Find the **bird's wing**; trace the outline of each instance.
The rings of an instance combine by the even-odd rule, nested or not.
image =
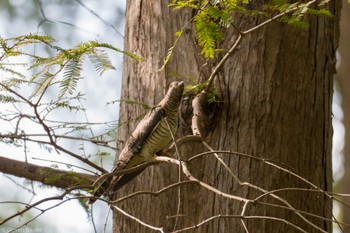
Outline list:
[[[153,156],[154,150],[161,150],[165,145],[169,138],[168,133],[164,134],[165,131],[168,132],[167,125],[160,123],[162,118],[166,115],[169,119],[170,126],[174,131],[178,115],[178,109],[184,88],[183,80],[182,82],[175,82],[171,83],[165,96],[155,109],[154,107],[143,119],[138,125],[126,143],[118,158],[116,165],[112,171],[119,171],[143,163],[149,157]],[[95,197],[90,199],[90,203],[92,203],[105,192],[107,186],[112,191],[118,189],[142,172],[141,170],[120,176],[110,177],[105,180],[101,186],[101,190],[96,190],[94,194]],[[146,148],[144,145],[147,140],[149,144]],[[154,134],[152,134],[152,130],[156,130]]]
[[[141,157],[137,158],[135,157],[141,149],[146,140],[151,133],[157,126],[162,118],[165,116],[164,111],[161,107],[155,107],[148,113],[147,113],[143,119],[138,125],[127,142],[125,146],[119,156],[113,171],[118,171],[138,165],[144,162],[144,158]],[[110,193],[113,193],[130,181],[143,171],[145,168],[140,170],[117,177],[114,177],[111,183]]]
[[[160,107],[156,107],[149,111],[136,127],[131,136],[126,143],[118,158],[116,166],[113,170],[119,170],[123,169],[127,166],[130,161],[130,159],[140,151],[147,138],[156,127],[159,123],[161,119],[165,116],[164,110]]]
[[[118,177],[112,177],[115,178],[111,181],[111,185],[109,188],[109,195],[113,195],[115,193],[122,187],[126,184],[131,181],[136,177],[143,171],[147,168],[142,168],[142,169],[132,172],[133,173],[124,174]]]

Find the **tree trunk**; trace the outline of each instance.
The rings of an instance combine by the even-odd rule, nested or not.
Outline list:
[[[332,129],[331,124],[331,100],[336,48],[338,41],[338,22],[340,5],[339,1],[331,1],[328,8],[335,16],[330,18],[309,16],[310,27],[306,29],[297,28],[278,22],[273,22],[244,37],[238,48],[227,61],[215,81],[215,90],[221,94],[221,105],[215,111],[215,119],[206,132],[204,140],[215,150],[235,151],[266,159],[303,177],[323,190],[332,191],[331,150]],[[127,2],[125,50],[141,55],[146,60],[138,63],[126,57],[124,63],[122,99],[129,99],[154,105],[163,97],[170,82],[181,79],[188,85],[192,81],[205,81],[214,67],[220,59],[220,55],[205,66],[206,61],[200,56],[193,27],[188,27],[177,45],[173,56],[164,70],[156,72],[162,65],[168,50],[172,46],[175,39],[175,32],[181,29],[193,15],[191,11],[175,11],[168,7],[168,1],[152,1],[136,0]],[[242,215],[242,203],[228,199],[210,192],[195,184],[186,184],[179,189],[172,189],[157,196],[139,195],[117,204],[120,208],[146,223],[169,230],[180,229],[200,222],[214,215]],[[221,157],[239,179],[269,191],[284,188],[311,188],[309,185],[289,173],[270,166],[265,162],[248,157],[222,153]],[[264,192],[237,183],[229,173],[212,154],[195,160],[195,166],[190,167],[193,175],[225,193],[252,199],[256,198]],[[156,190],[178,181],[178,168],[171,164],[162,164],[149,168],[133,181],[118,192],[117,198],[141,190]],[[331,219],[332,202],[323,193],[290,190],[274,193],[289,202],[294,208]],[[332,224],[322,219],[306,216],[315,226],[311,226],[293,211],[257,203],[248,205],[245,215],[277,217],[288,221],[310,232],[315,232],[316,226],[331,233]],[[139,105],[132,105],[122,102],[120,116],[121,126],[118,133],[118,146],[119,152],[137,123],[136,119],[146,111]],[[193,232],[245,232],[240,218],[218,216],[215,220],[194,229]],[[300,232],[290,224],[274,219],[244,219],[249,232]],[[150,229],[115,211],[113,232],[150,232]],[[188,98],[183,99],[181,126],[177,138],[190,133],[189,126],[191,115],[186,113]],[[242,31],[253,27],[263,20],[255,17],[235,16],[235,23]],[[190,143],[181,148],[181,158],[186,159],[200,152],[207,151],[200,143]],[[220,48],[227,49],[231,47],[237,37],[237,31],[231,27],[225,31],[225,39]],[[267,194],[260,202],[268,202],[283,206],[284,204]],[[178,219],[170,216],[181,215]]]
[[[349,187],[350,179],[350,121],[350,94],[348,90],[350,86],[350,78],[349,80],[350,69],[349,65],[350,59],[350,43],[349,45],[350,37],[349,21],[350,19],[350,4],[347,3],[347,1],[343,1],[342,15],[340,23],[341,31],[339,45],[340,65],[338,69],[338,79],[340,83],[342,99],[342,107],[344,115],[343,122],[346,131],[344,140],[344,147],[343,151],[344,157],[343,165],[344,173],[343,177],[338,184],[339,190],[335,190],[343,193],[350,193],[350,185]],[[350,209],[346,206],[349,206],[350,204],[349,198],[343,198],[342,201],[348,205],[343,207],[341,217],[342,217],[341,221],[348,223],[350,223]],[[343,229],[344,232],[350,232],[350,226],[344,226]]]

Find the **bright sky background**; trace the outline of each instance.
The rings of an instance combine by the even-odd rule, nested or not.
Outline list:
[[[125,1],[108,0],[103,2],[96,0],[80,1],[95,13],[92,13],[75,1],[70,1],[77,10],[73,11],[71,7],[63,11],[59,2],[63,1],[42,0],[42,5],[46,16],[50,22],[46,21],[39,26],[39,21],[31,21],[20,16],[12,18],[3,10],[0,17],[0,37],[8,38],[30,33],[44,34],[45,24],[51,24],[52,28],[50,34],[56,39],[59,46],[66,48],[73,47],[79,43],[94,40],[105,43],[109,43],[118,48],[123,49],[123,42]],[[86,93],[86,100],[83,104],[87,109],[86,114],[69,115],[77,118],[77,121],[103,122],[118,120],[119,104],[106,105],[106,103],[120,98],[122,63],[122,54],[108,52],[116,70],[105,72],[101,78],[88,63],[84,68],[84,80],[78,84],[78,89]],[[69,201],[62,205],[46,212],[38,218],[39,223],[33,223],[31,228],[23,228],[29,232],[95,232],[86,212],[77,201]],[[32,188],[31,183],[19,178],[0,174],[0,201],[16,200],[31,203],[44,198],[59,194],[63,191],[61,189],[43,187],[38,183]],[[33,158],[47,159],[80,165],[79,161],[58,155],[54,151],[50,154],[46,151],[33,144],[29,145],[28,162],[49,166],[54,163],[35,160]],[[111,216],[109,209],[105,204],[97,202],[93,207],[97,232],[103,232],[108,214]],[[23,148],[8,147],[1,143],[0,148],[1,156],[8,156],[14,159],[24,160]],[[30,1],[22,0],[9,0],[10,4],[15,5],[25,17],[31,14]],[[8,232],[22,223],[24,219],[16,219],[5,227],[0,226],[0,232]],[[11,212],[16,211],[12,205],[0,205],[0,216],[7,216]],[[77,152],[79,147],[78,142],[74,141],[64,145],[71,150]],[[34,128],[29,122],[27,126],[33,132],[43,132],[40,128]],[[86,145],[86,149],[92,153],[97,151],[96,146]],[[39,207],[48,207],[58,203],[53,201]],[[112,165],[112,157],[105,168],[110,169]],[[106,233],[111,231],[111,221],[109,221]],[[65,118],[65,113],[56,116],[61,120]],[[1,131],[6,130],[5,125],[0,125]],[[28,191],[19,187],[18,184],[27,187]],[[48,227],[42,230],[40,222]],[[4,78],[5,74],[0,74],[0,81]],[[29,191],[34,188],[35,195]],[[4,109],[6,105],[2,104],[1,108]],[[59,168],[65,169],[64,165]],[[104,130],[96,128],[97,131]],[[73,24],[71,26],[64,23]],[[117,29],[116,31],[111,25]],[[23,109],[25,111],[31,110]]]

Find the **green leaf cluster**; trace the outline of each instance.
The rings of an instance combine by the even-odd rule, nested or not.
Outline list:
[[[3,103],[14,103],[19,101],[14,98],[14,97],[6,95],[0,94],[0,102]]]
[[[230,26],[234,23],[232,17],[234,13],[243,14],[249,17],[259,15],[270,19],[278,14],[284,13],[283,17],[279,17],[278,20],[291,25],[307,29],[308,25],[305,15],[314,14],[312,15],[331,16],[330,12],[322,7],[330,0],[325,0],[315,3],[315,1],[310,0],[306,2],[301,0],[297,1],[283,0],[271,0],[266,4],[259,4],[259,3],[247,7],[247,4],[250,4],[251,0],[217,0],[213,1],[203,0],[174,0],[168,5],[176,10],[181,10],[185,8],[189,8],[195,13],[193,17],[190,21],[193,22],[196,34],[196,38],[201,49],[201,54],[206,58],[214,58],[216,53],[221,50],[217,48],[219,42],[223,40],[223,33],[224,29]],[[168,62],[179,39],[181,37],[186,26],[184,26],[181,30],[176,33],[177,37],[173,46],[169,49],[163,67],[160,69],[163,69],[167,62]]]
[[[196,38],[198,42],[202,49],[201,54],[206,58],[214,58],[217,51],[217,45],[223,38],[223,29],[227,28],[232,22],[232,18],[231,16],[234,11],[241,11],[245,9],[240,5],[248,4],[250,0],[219,0],[215,1],[197,0],[173,0],[170,6],[177,10],[185,8],[191,8],[197,12],[193,18],[196,34]],[[174,46],[168,51],[172,52]],[[183,33],[178,32],[178,37]],[[167,60],[170,54],[172,53],[168,53]]]
[[[60,82],[60,97],[73,94],[76,89],[78,81],[81,77],[83,62],[87,56],[97,72],[101,75],[107,70],[115,69],[111,63],[107,54],[99,47],[108,47],[122,53],[122,51],[109,45],[99,43],[95,41],[90,41],[85,43],[81,43],[74,47],[66,50],[56,46],[50,46],[58,51],[56,55],[48,58],[39,57],[35,57],[30,68],[39,68],[40,71],[35,74],[31,80],[33,81],[40,77],[40,86],[34,94],[35,95],[46,89],[52,82],[54,77],[56,77],[59,73],[63,72],[63,78]]]
[[[60,90],[60,98],[68,95],[72,95],[76,88],[81,75],[83,64],[86,57],[88,58],[99,75],[101,75],[108,70],[115,69],[104,49],[107,49],[122,53],[138,61],[143,59],[133,54],[121,50],[109,44],[92,41],[81,43],[74,47],[69,49],[62,48],[54,44],[55,40],[50,36],[44,35],[29,34],[13,38],[6,39],[0,38],[0,71],[10,74],[13,77],[6,79],[6,86],[10,87],[13,85],[20,84],[25,82],[36,85],[32,98],[46,91],[47,88],[53,84],[59,84]],[[48,57],[44,57],[27,51],[32,48],[28,46],[45,46],[55,55]],[[21,64],[8,62],[12,57],[29,57],[30,62]],[[19,65],[29,70],[33,70],[34,74],[31,78],[27,78],[24,74],[19,71]],[[59,78],[61,74],[64,78]],[[2,98],[2,102],[6,99]]]
[[[217,43],[223,39],[220,22],[223,22],[222,25],[228,24],[230,20],[230,16],[228,11],[223,11],[219,9],[219,8],[215,6],[211,6],[204,9],[197,14],[194,19],[195,23],[196,35],[199,45],[203,48],[201,53],[207,58],[214,58],[215,54],[215,50]]]
[[[322,1],[315,6],[314,1],[303,2],[299,1],[291,3],[287,0],[270,0],[271,4],[265,5],[261,8],[267,13],[266,16],[271,16],[276,13],[284,13],[284,17],[281,17],[280,21],[288,24],[294,26],[301,28],[308,28],[309,25],[306,19],[305,15],[313,15],[331,17],[331,13],[326,9],[322,7],[330,1],[328,0]]]

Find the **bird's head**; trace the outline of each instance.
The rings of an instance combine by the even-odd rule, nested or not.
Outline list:
[[[166,95],[169,99],[170,100],[173,102],[179,103],[181,99],[184,88],[184,82],[182,81],[175,81],[170,84],[168,91]]]
[[[158,105],[163,107],[170,111],[171,110],[177,111],[178,106],[179,108],[181,97],[182,99],[182,94],[184,89],[184,85],[183,81],[180,82],[176,81],[171,83],[167,92],[165,96],[162,100]]]

